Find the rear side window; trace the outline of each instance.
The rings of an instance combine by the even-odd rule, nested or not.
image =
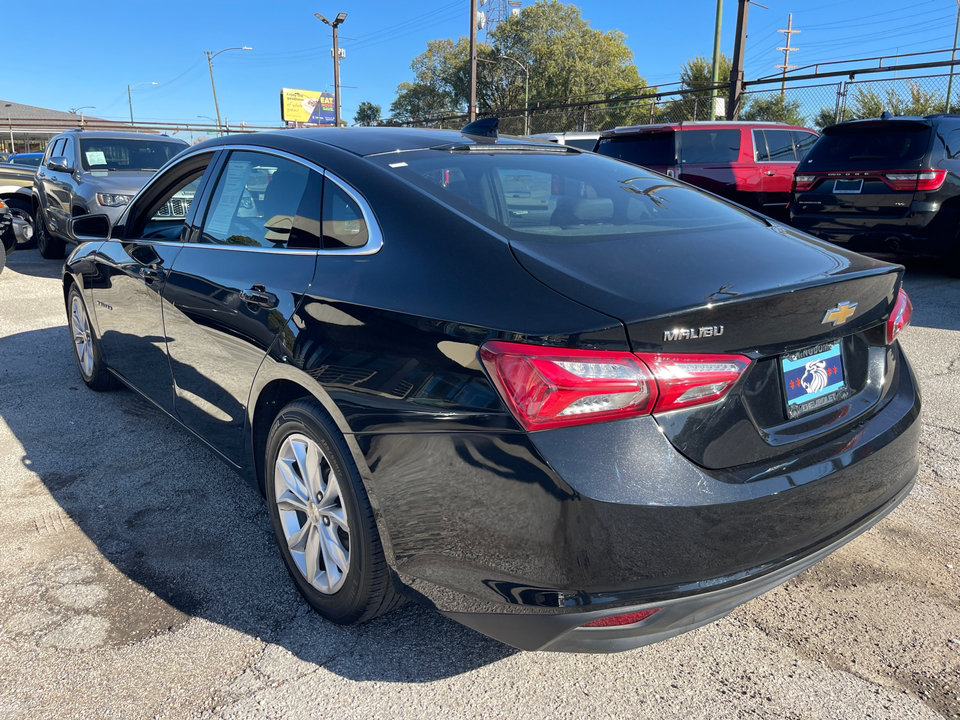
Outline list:
[[[885,170],[910,169],[918,166],[926,153],[930,142],[931,129],[929,125],[913,122],[887,122],[882,124],[864,125],[841,125],[827,128],[803,161],[804,169],[878,169]]]
[[[597,153],[639,165],[651,166],[668,165],[676,165],[675,132],[651,132],[618,137],[601,138]]]
[[[816,140],[817,136],[811,133],[788,130],[754,130],[756,157],[758,162],[772,162],[793,163],[801,160]]]
[[[741,138],[740,130],[736,129],[714,130],[703,130],[685,131],[680,133],[680,155],[682,164],[725,163],[736,162],[739,157]]]

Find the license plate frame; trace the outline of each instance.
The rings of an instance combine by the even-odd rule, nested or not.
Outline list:
[[[861,177],[860,179],[836,179],[834,183],[834,194],[862,194],[863,180]]]
[[[787,418],[792,420],[814,412],[848,398],[852,393],[846,381],[846,366],[842,341],[837,340],[810,347],[792,354],[782,355],[779,361],[780,374]]]

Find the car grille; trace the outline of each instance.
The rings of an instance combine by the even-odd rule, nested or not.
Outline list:
[[[185,198],[172,198],[160,208],[156,214],[156,217],[165,218],[181,218],[186,216],[190,206],[191,199]]]

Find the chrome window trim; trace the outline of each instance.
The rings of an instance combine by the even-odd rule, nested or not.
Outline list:
[[[337,176],[313,162],[281,150],[259,146],[241,145],[224,145],[219,148],[226,151],[239,150],[276,156],[299,164],[317,172],[323,177],[332,181],[359,206],[368,230],[368,241],[364,246],[357,248],[325,249],[311,250],[310,253],[326,256],[364,256],[378,253],[383,244],[383,237],[372,208],[358,191]],[[259,248],[271,252],[290,253],[295,251],[282,248]],[[218,246],[235,249],[238,246]]]
[[[214,155],[220,151],[238,150],[276,156],[299,164],[320,174],[323,178],[331,180],[359,206],[368,230],[368,241],[364,246],[357,248],[327,249],[297,249],[252,247],[206,243],[184,243],[180,241],[169,241],[169,245],[196,246],[214,247],[236,251],[331,256],[363,256],[375,254],[383,247],[383,236],[372,208],[362,195],[345,181],[311,161],[284,151],[266,147],[251,145],[233,144],[187,151],[173,158],[166,164],[179,163],[202,153],[210,153]],[[137,194],[137,198],[158,179],[165,164]],[[127,207],[136,202],[136,196]],[[156,241],[166,245],[168,241]],[[125,207],[124,217],[127,211]]]

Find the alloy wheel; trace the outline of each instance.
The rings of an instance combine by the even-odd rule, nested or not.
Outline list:
[[[94,354],[90,324],[81,299],[77,295],[73,295],[70,309],[71,329],[80,368],[85,377],[89,378],[93,376]]]
[[[295,433],[286,437],[279,449],[275,465],[275,499],[286,543],[295,564],[310,586],[324,594],[333,594],[343,586],[349,570],[350,552],[350,531],[340,489],[339,480],[330,462],[317,442],[303,434]]]

